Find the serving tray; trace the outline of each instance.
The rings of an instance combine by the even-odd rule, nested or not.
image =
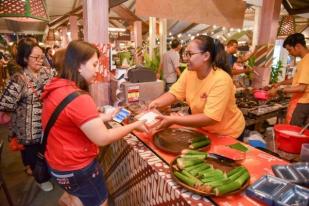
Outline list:
[[[204,135],[204,134],[197,131],[185,128],[167,128],[167,129],[156,132],[153,136],[153,142],[156,147],[165,152],[173,154],[180,154],[183,149],[187,149],[190,145],[192,140],[197,137],[201,136],[208,137]],[[209,143],[207,146],[198,149],[204,150],[208,150],[210,148],[210,144]]]
[[[190,186],[186,184],[180,180],[174,175],[174,171],[179,171],[179,169],[177,165],[177,158],[181,157],[182,156],[177,156],[170,164],[171,175],[174,180],[180,185],[190,191],[204,196],[216,196],[214,192],[206,192],[202,190],[200,190],[194,187]],[[228,172],[237,167],[241,166],[241,165],[235,162],[227,161],[225,161],[219,158],[214,158],[211,156],[204,159],[205,163],[212,164],[215,169],[219,169],[225,172]],[[249,186],[250,182],[250,176],[247,181],[242,185],[242,187],[237,190],[228,193],[223,195],[218,195],[221,196],[227,196],[235,194],[243,191]]]

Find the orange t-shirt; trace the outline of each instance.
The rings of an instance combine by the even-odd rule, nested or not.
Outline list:
[[[242,113],[236,105],[235,92],[235,87],[231,78],[226,72],[218,68],[215,70],[211,70],[207,77],[203,79],[198,79],[196,71],[191,71],[185,70],[182,74],[179,79],[171,88],[169,92],[176,96],[177,99],[187,102],[190,107],[193,114],[203,113],[210,118],[219,122],[215,124],[203,127],[205,130],[220,136],[230,136],[236,138],[240,136],[245,127],[245,121]]]
[[[306,54],[298,64],[296,68],[296,72],[293,78],[292,85],[293,86],[295,86],[301,84],[306,84],[307,86],[307,87],[304,93],[299,93],[301,96],[299,100],[298,99],[298,103],[309,103],[309,54]]]

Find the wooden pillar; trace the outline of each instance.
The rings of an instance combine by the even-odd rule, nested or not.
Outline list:
[[[70,16],[69,19],[70,27],[71,39],[73,40],[77,40],[78,38],[78,28],[77,21],[78,17],[76,16]]]
[[[258,43],[258,39],[260,31],[261,14],[261,7],[259,6],[254,6],[255,11],[254,24],[253,31],[252,44],[252,48],[256,48],[255,47]]]
[[[281,6],[282,0],[263,0],[263,2],[261,14],[260,31],[264,31],[259,33],[258,44],[259,45],[263,44],[274,43],[276,39],[277,35],[277,32],[279,24],[279,19]]]
[[[109,0],[84,0],[83,6],[84,22],[84,37],[86,41],[93,43],[108,43],[109,41],[108,29],[109,21],[108,12],[109,14]]]
[[[166,52],[167,48],[167,19],[160,19],[159,22],[159,26],[160,42],[160,58],[162,59],[164,53]]]
[[[156,18],[154,17],[149,17],[149,52],[151,59],[153,56],[153,50],[156,46]]]
[[[109,42],[109,35],[108,31],[109,21],[109,0],[84,0],[83,7],[84,33],[84,40],[96,45],[100,53],[99,60],[99,68],[97,74],[97,82],[90,85],[90,93],[94,100],[97,106],[101,106],[105,105],[110,104],[110,75],[109,70],[110,66],[109,64],[110,60],[109,51],[110,48],[108,44]]]
[[[140,21],[135,21],[134,24],[134,36],[135,48],[140,47],[142,47],[142,22]]]

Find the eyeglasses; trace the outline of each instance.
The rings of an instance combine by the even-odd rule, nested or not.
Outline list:
[[[40,56],[28,56],[33,58],[37,61],[45,59],[44,58],[44,56],[42,55],[38,55]]]
[[[192,58],[190,57],[196,54],[205,53],[203,52],[198,52],[194,53],[187,51],[186,50],[183,54],[185,57],[190,58]]]

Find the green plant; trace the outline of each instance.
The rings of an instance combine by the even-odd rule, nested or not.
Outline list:
[[[278,78],[280,74],[281,76],[282,72],[282,68],[283,68],[282,62],[283,61],[279,60],[276,65],[272,66],[271,69],[272,69],[271,72],[271,76],[270,83],[273,84],[278,82]]]
[[[251,56],[248,60],[248,64],[247,65],[251,68],[253,68],[255,66],[256,58],[255,56]],[[250,80],[254,79],[253,78],[253,71],[249,71],[251,72],[246,73],[247,78]]]
[[[120,64],[121,66],[126,58],[128,64],[130,65],[132,62],[132,56],[130,52],[128,51],[123,51],[118,53],[120,60]]]
[[[153,51],[153,55],[154,56],[150,57],[150,54],[146,52],[144,54],[144,65],[145,67],[150,69],[156,73],[159,67],[160,63],[160,55],[159,50],[158,48],[154,48]]]

